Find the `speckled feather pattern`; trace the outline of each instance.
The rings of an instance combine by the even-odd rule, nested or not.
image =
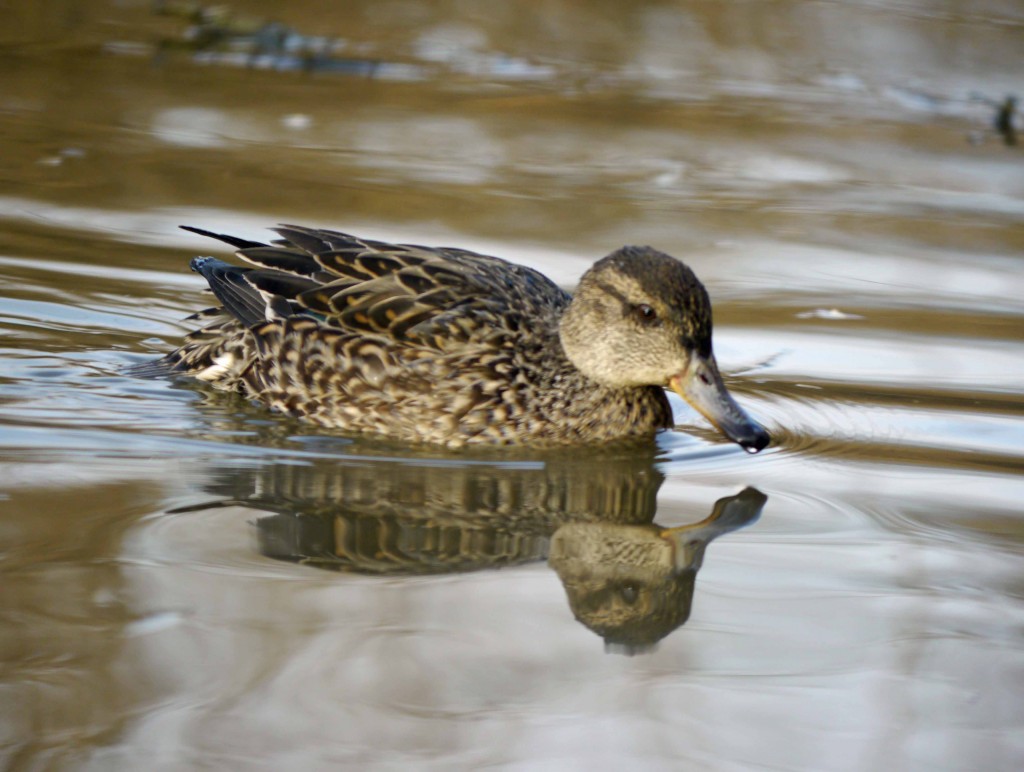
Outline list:
[[[364,240],[332,231],[287,226],[276,229],[282,238],[269,246],[190,228],[238,247],[236,254],[253,268],[233,266],[211,258],[196,258],[192,267],[206,277],[221,305],[195,315],[207,323],[161,362],[161,367],[205,380],[218,388],[235,391],[287,414],[347,432],[374,434],[402,441],[435,443],[455,447],[471,443],[567,444],[642,439],[671,424],[671,412],[661,387],[609,388],[585,376],[568,359],[559,338],[559,322],[572,297],[537,271],[502,260],[458,249],[421,247]]]

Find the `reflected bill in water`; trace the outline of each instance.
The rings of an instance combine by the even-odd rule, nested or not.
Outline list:
[[[238,505],[270,513],[257,519],[259,551],[270,557],[338,571],[383,575],[415,575],[465,572],[547,560],[562,581],[574,616],[615,650],[633,654],[650,648],[689,618],[696,575],[710,541],[757,520],[767,497],[751,487],[716,502],[710,514],[698,523],[668,529],[655,523],[657,494],[664,478],[650,452],[597,455],[550,454],[515,463],[357,457],[316,460],[309,464],[271,463],[258,468],[224,470],[210,488],[222,497],[214,506]]]

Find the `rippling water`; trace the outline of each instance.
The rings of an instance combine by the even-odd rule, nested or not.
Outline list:
[[[14,8],[0,41],[0,573],[0,760],[8,769],[413,768],[1015,769],[1024,764],[1024,517],[1024,262],[1024,163],[997,111],[1019,83],[1024,14],[1016,3],[545,3],[522,8],[450,3],[353,3],[335,12],[304,1],[271,10],[282,27],[260,26],[269,4],[241,3],[193,28],[179,9],[94,1]],[[715,350],[736,396],[779,440],[756,458],[726,444],[683,404],[674,404],[679,426],[648,451],[443,453],[319,434],[238,400],[180,383],[131,379],[123,368],[169,350],[188,327],[180,320],[206,303],[187,258],[211,245],[175,228],[181,222],[258,238],[276,221],[328,226],[387,240],[458,245],[519,260],[570,286],[594,259],[625,243],[648,243],[686,259],[708,286],[715,305]]]

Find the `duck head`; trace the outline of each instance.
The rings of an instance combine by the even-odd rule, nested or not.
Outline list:
[[[713,424],[722,434],[754,454],[770,444],[769,433],[737,404],[725,387],[712,351],[712,318],[709,294],[691,270],[678,260],[649,247],[625,247],[598,261],[584,274],[572,302],[560,321],[559,337],[569,359],[584,375],[603,385],[614,388],[659,386],[671,388]]]

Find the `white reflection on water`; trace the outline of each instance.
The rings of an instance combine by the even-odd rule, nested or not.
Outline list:
[[[1024,343],[911,334],[904,331],[884,330],[879,332],[813,325],[818,328],[804,332],[789,329],[768,331],[747,329],[731,332],[730,343],[734,358],[741,358],[744,352],[778,352],[771,365],[771,372],[795,379],[806,377],[818,382],[833,380],[844,383],[919,386],[924,384],[933,389],[1015,393],[1024,379]]]

